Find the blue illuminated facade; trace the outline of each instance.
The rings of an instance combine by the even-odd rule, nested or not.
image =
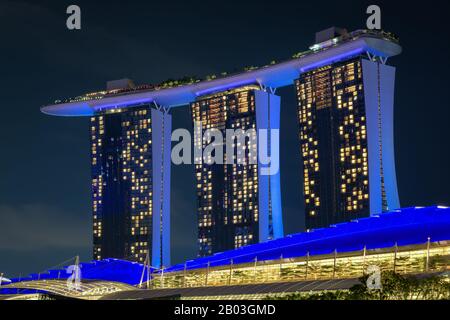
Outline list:
[[[326,254],[352,252],[356,251],[389,248],[396,246],[422,245],[428,242],[437,242],[444,243],[450,240],[450,207],[434,207],[421,208],[417,207],[400,209],[384,214],[356,220],[309,232],[294,234],[278,239],[251,245],[228,251],[217,253],[211,256],[194,259],[164,269],[165,274],[187,270],[252,263],[256,260],[260,263],[271,260],[305,257],[308,253],[310,257]],[[100,260],[87,263],[81,263],[82,276],[83,280],[104,280],[121,282],[133,285],[139,284],[143,275],[142,282],[147,280],[147,272],[142,272],[147,269],[143,264],[115,259]],[[28,277],[11,279],[13,283],[24,281],[51,279],[67,279],[68,275],[64,268],[39,274],[32,274]],[[0,289],[0,294],[8,294],[17,293],[17,289]],[[162,271],[151,269],[152,277],[159,277]],[[21,289],[20,293],[27,293]]]
[[[143,282],[147,281],[147,267],[139,263],[116,259],[102,259],[104,260],[93,261],[79,264],[81,272],[81,278],[83,281],[90,280],[94,280],[111,281],[125,283],[131,285],[137,285],[142,281]],[[67,267],[63,267],[65,268],[49,270],[38,274],[34,273],[22,278],[14,278],[10,280],[12,284],[20,282],[44,280],[66,280],[72,275],[67,272]],[[17,294],[24,294],[43,293],[43,291],[26,289],[2,288],[0,286],[0,295]],[[149,269],[149,273],[153,272],[153,269]]]
[[[335,225],[328,228],[317,229],[313,231],[289,235],[283,238],[239,248],[235,250],[217,253],[212,256],[187,261],[183,264],[174,265],[163,272],[171,272],[211,267],[242,264],[271,260],[285,259],[303,257],[307,255],[313,256],[318,255],[349,252],[362,250],[366,248],[367,250],[410,245],[425,244],[429,241],[436,242],[450,240],[450,207],[435,207],[417,208],[413,207],[393,211],[386,213]]]
[[[202,152],[216,137],[206,136],[212,132],[220,132],[229,145],[233,145],[232,151],[224,145],[215,147],[221,149],[214,162],[204,156],[196,160],[196,174],[198,217],[198,233],[199,255],[206,256],[216,252],[233,249],[250,244],[283,237],[283,230],[281,206],[279,155],[280,97],[260,89],[258,86],[249,86],[234,90],[199,98],[191,106],[192,118],[197,131],[201,127],[203,139],[195,137],[195,147]],[[262,147],[269,149],[262,152],[271,160],[260,159],[258,153]],[[243,163],[239,163],[237,157],[242,157]],[[231,165],[227,159],[234,159]],[[260,142],[260,138],[269,143]]]
[[[367,150],[360,150],[359,168],[348,166],[345,179],[352,179],[354,169],[368,172],[369,178],[358,177],[346,184],[345,195],[340,202],[336,199],[341,187],[338,180],[343,176],[336,165],[341,152],[336,148],[332,165],[317,165],[314,160],[306,175],[309,186],[307,209],[307,227],[311,229],[399,208],[395,176],[392,133],[393,68],[385,65],[387,58],[400,54],[401,48],[396,37],[389,33],[373,30],[357,30],[314,45],[307,51],[293,55],[291,59],[234,74],[185,83],[135,86],[128,81],[116,81],[108,89],[71,98],[40,108],[43,113],[59,116],[91,116],[92,177],[94,228],[94,259],[117,258],[143,262],[149,256],[151,265],[158,267],[170,266],[170,169],[171,121],[170,108],[197,104],[212,96],[226,96],[223,92],[246,91],[254,109],[233,114],[229,123],[243,128],[254,127],[276,132],[280,127],[280,98],[274,94],[277,88],[296,84],[300,101],[302,93],[300,86],[307,83],[306,77],[326,69],[331,71],[350,61],[358,61],[353,67],[359,77],[353,85],[350,80],[340,90],[349,90],[354,85],[358,86],[359,111],[358,129],[352,128],[351,136],[346,143],[357,137],[355,131],[360,130]],[[280,173],[279,167],[268,175],[260,173],[267,165],[259,160],[256,172],[248,168],[224,166],[218,169],[197,166],[197,192],[199,204],[198,218],[200,255],[204,256],[229,249],[283,237]],[[272,156],[278,156],[278,138],[271,142],[268,152]],[[325,186],[329,184],[335,192],[312,192],[315,187]],[[314,153],[313,147],[308,149],[314,157],[328,158],[330,154],[325,152]],[[204,181],[204,171],[210,169],[215,181]],[[319,127],[327,127],[329,114],[324,116]],[[305,101],[316,98],[318,90],[312,87],[313,97],[307,97]],[[320,173],[319,178],[307,175],[317,169]],[[336,146],[332,140],[319,146]],[[311,138],[302,132],[305,144]],[[250,177],[238,177],[242,172],[248,173]],[[326,142],[328,134],[323,134],[321,139]],[[305,116],[316,115],[306,110]],[[351,214],[348,208],[347,202],[351,204]],[[326,216],[324,221],[314,220]],[[330,176],[338,178],[327,181]]]
[[[401,207],[400,206],[396,178],[394,147],[394,137],[393,132],[394,122],[393,118],[394,114],[395,67],[384,64],[379,61],[374,60],[362,59],[362,68],[364,83],[364,97],[366,112],[366,116],[369,165],[369,184],[370,214],[376,214]]]
[[[258,173],[259,189],[259,206],[260,210],[259,217],[259,242],[263,242],[272,239],[282,238],[284,234],[283,226],[281,197],[279,149],[280,143],[279,139],[280,121],[280,97],[274,94],[263,91],[255,91],[256,117],[256,125],[257,129],[266,130],[269,143],[267,143],[268,150],[265,152],[271,159],[271,163],[266,163],[258,156],[258,161],[259,169]],[[258,141],[258,151],[266,144]],[[265,170],[269,174],[264,174],[263,170]],[[262,137],[258,135],[258,140]]]

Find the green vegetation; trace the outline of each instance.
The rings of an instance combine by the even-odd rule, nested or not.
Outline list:
[[[361,283],[354,286],[347,291],[326,291],[319,293],[296,293],[280,296],[268,296],[263,300],[450,300],[450,283],[448,278],[434,276],[421,278],[400,275],[391,271],[384,271],[381,276],[381,284],[382,288],[378,290],[372,290],[367,288],[366,283],[368,276],[360,278]]]
[[[157,87],[165,88],[191,84],[198,82],[202,81],[201,80],[194,76],[185,76],[185,77],[178,79],[169,79],[158,84]]]

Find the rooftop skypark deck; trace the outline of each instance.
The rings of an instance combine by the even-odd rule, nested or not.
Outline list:
[[[295,54],[291,59],[278,63],[274,62],[262,67],[249,67],[241,73],[233,74],[222,73],[220,77],[214,75],[201,79],[188,77],[178,80],[169,80],[157,85],[142,85],[127,89],[121,89],[107,90],[85,94],[75,98],[58,101],[50,105],[41,108],[42,112],[50,115],[61,116],[90,116],[98,111],[111,109],[132,107],[144,104],[153,103],[166,107],[177,107],[187,105],[198,97],[243,86],[256,84],[262,87],[277,88],[292,85],[294,81],[302,73],[314,68],[336,62],[349,57],[364,54],[380,57],[384,59],[401,53],[401,48],[396,37],[389,33],[372,30],[359,30],[312,45],[308,51]]]

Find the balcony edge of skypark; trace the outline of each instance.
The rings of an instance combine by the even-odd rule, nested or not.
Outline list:
[[[199,96],[238,88],[242,86],[255,84],[264,87],[277,88],[292,85],[302,72],[339,61],[346,58],[366,53],[384,58],[392,57],[401,53],[401,46],[393,40],[385,38],[383,34],[363,33],[358,37],[315,50],[311,50],[303,56],[260,68],[224,77],[165,89],[147,90],[136,93],[131,93],[105,96],[101,98],[48,105],[41,108],[41,112],[49,115],[60,116],[91,116],[97,112],[110,109],[125,108],[146,104],[153,103],[166,107],[178,107],[187,105]]]

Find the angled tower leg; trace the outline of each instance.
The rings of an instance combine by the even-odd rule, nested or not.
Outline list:
[[[395,77],[395,67],[383,64],[379,64],[380,72],[380,90],[381,112],[381,119],[382,151],[383,149],[382,159],[384,174],[384,180],[387,205],[387,211],[400,208],[399,196],[398,195],[395,164],[394,135],[394,99]]]
[[[369,164],[370,213],[373,215],[400,207],[397,188],[394,151],[393,120],[393,109],[394,93],[395,71],[394,67],[371,61],[366,60],[362,60],[367,121]]]
[[[153,198],[152,209],[153,214],[152,221],[152,265],[156,267],[170,266],[170,181],[171,161],[170,157],[171,151],[171,129],[172,123],[171,115],[164,111],[152,109],[152,145],[153,183]]]
[[[371,215],[379,214],[383,211],[382,190],[382,180],[381,153],[380,144],[379,93],[378,68],[377,63],[363,59],[362,62],[363,80],[364,86],[364,97],[366,113],[367,138],[368,152],[369,184],[369,206]]]
[[[279,139],[280,117],[280,97],[264,91],[255,91],[256,119],[258,134],[258,152],[262,147],[271,159],[271,163],[262,163],[259,157],[258,164],[259,196],[259,232],[260,236],[259,241],[263,242],[271,239],[283,237],[280,182],[279,157]],[[266,130],[263,134],[267,135],[266,139],[262,139],[260,129]],[[267,141],[268,147],[261,146]]]

